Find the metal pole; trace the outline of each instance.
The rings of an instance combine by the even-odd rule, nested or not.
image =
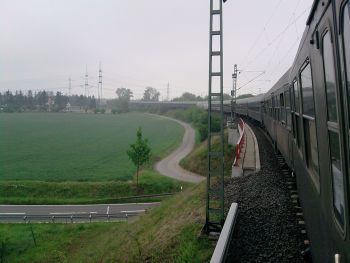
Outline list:
[[[215,0],[210,0],[210,6],[209,59],[209,82],[208,105],[208,167],[207,180],[206,203],[206,221],[204,229],[207,235],[211,232],[220,232],[224,222],[224,123],[223,100],[223,33],[222,29],[223,25],[222,20],[222,1],[219,0],[219,6],[214,8],[213,1]],[[213,67],[213,56],[220,58],[220,69]],[[213,18],[215,15],[220,19],[219,28],[213,26]],[[215,127],[212,118],[219,118],[220,124],[220,128]],[[215,140],[212,138],[216,136],[221,140],[219,141],[220,147],[213,147]],[[213,47],[213,39],[214,37],[220,41],[219,47]],[[219,114],[213,114],[214,110],[219,111]],[[216,102],[214,98],[220,99]]]
[[[236,63],[234,66],[234,72],[232,76],[233,80],[234,99],[234,119],[238,118],[237,117],[237,110],[236,112],[237,106],[236,108],[237,102],[237,80],[238,74],[237,76],[238,72],[237,65]]]

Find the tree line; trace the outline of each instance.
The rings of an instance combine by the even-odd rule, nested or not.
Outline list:
[[[55,94],[51,92],[43,91],[34,92],[30,90],[26,93],[24,93],[20,90],[13,93],[9,90],[3,93],[0,92],[0,111],[5,112],[39,111],[43,112],[52,111],[57,112],[65,110],[68,110],[67,106],[74,106],[78,107],[83,110],[92,110],[97,108],[97,102],[94,96],[73,95],[69,96],[65,95],[61,92],[56,92]]]
[[[74,95],[68,96],[59,91],[55,94],[52,92],[42,91],[34,92],[30,90],[26,93],[24,93],[20,90],[13,93],[9,90],[3,93],[0,92],[0,112],[11,112],[34,111],[41,111],[43,112],[52,111],[56,112],[70,110],[69,107],[79,107],[80,110],[92,110],[96,112],[99,110],[98,103],[94,96]],[[129,111],[129,103],[134,94],[130,89],[124,88],[118,88],[116,91],[117,99],[112,99],[107,101],[107,107],[111,109],[112,113],[123,113]],[[156,102],[159,101],[160,93],[158,90],[152,87],[146,87],[143,94],[142,101]],[[201,97],[189,92],[184,92],[181,96],[173,99],[172,101],[200,101],[207,100],[207,97]],[[245,94],[236,98],[244,98],[254,96],[250,94]],[[231,98],[228,94],[224,94],[224,100],[227,100]]]

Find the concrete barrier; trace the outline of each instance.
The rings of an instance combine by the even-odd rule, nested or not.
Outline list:
[[[210,263],[220,263],[225,262],[229,247],[236,220],[238,212],[238,204],[236,203],[232,203],[229,212],[227,216],[222,230],[218,241],[211,259]]]

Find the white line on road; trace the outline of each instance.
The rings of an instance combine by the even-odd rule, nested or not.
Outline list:
[[[64,207],[71,206],[69,207],[84,206],[92,206],[90,207],[99,206],[103,206],[107,205],[112,206],[117,206],[136,205],[158,205],[161,203],[159,202],[150,202],[148,203],[131,203],[113,204],[91,204],[73,205],[68,205],[70,204],[64,205],[0,205],[0,207]]]
[[[146,211],[147,210],[133,210],[129,211],[121,211],[121,213],[142,213]]]
[[[95,212],[54,212],[48,213],[51,215],[63,215],[78,214],[97,214],[97,212],[93,211]]]
[[[0,215],[24,215],[27,213],[0,213]]]
[[[108,205],[107,210],[107,216],[109,213],[110,205],[109,207]]]

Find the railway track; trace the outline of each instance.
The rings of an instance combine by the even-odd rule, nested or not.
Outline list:
[[[259,172],[228,180],[225,185],[227,205],[237,201],[240,207],[235,229],[231,242],[227,262],[310,262],[306,259],[309,243],[305,229],[304,221],[297,194],[295,178],[292,174],[281,155],[275,152],[271,143],[265,133],[260,129],[249,123],[256,136],[258,141],[261,161],[261,169]]]

